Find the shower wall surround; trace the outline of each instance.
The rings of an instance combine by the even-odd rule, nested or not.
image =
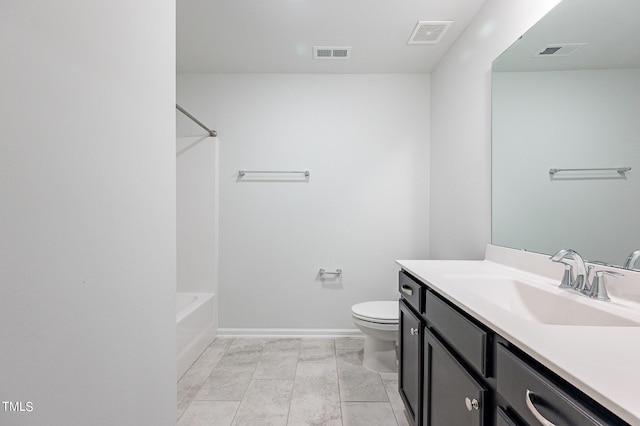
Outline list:
[[[218,132],[219,164],[219,332],[261,334],[345,333],[356,331],[350,315],[350,305],[365,300],[395,300],[397,274],[395,258],[428,258],[429,134],[429,75],[239,75],[178,75],[178,101],[208,120]],[[254,175],[238,178],[239,169],[252,170],[310,170],[310,176],[287,175],[284,179]],[[318,276],[319,268],[332,271],[342,268],[341,276]]]
[[[177,116],[177,135],[197,134],[194,136],[178,136],[176,142],[177,258],[177,292],[194,292],[217,293],[217,246],[218,188],[217,184],[218,174],[218,162],[217,157],[218,139],[208,136],[198,127],[184,118]]]

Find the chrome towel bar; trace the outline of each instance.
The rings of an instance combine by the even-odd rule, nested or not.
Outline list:
[[[304,174],[305,178],[310,176],[310,174],[309,170],[299,171],[260,171],[240,170],[239,169],[238,174],[240,177],[244,177],[247,173],[258,174]]]
[[[616,171],[621,174],[631,170],[631,167],[616,167],[612,168],[553,168],[549,169],[549,174],[553,176],[556,173],[560,172],[587,171]]]
[[[327,271],[323,268],[322,268],[320,269],[319,270],[319,274],[322,275],[334,275],[338,276],[342,274],[342,269],[338,268],[335,272],[331,272]]]

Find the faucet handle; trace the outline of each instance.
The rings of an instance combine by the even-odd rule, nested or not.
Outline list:
[[[550,257],[549,259],[555,262],[559,262],[565,257],[575,252],[571,249],[560,249],[560,250]]]
[[[617,277],[623,277],[624,274],[617,272],[606,270],[597,270],[593,279],[593,282],[590,288],[588,295],[589,297],[604,301],[609,301],[610,299],[607,292],[605,282],[605,275]]]
[[[573,284],[575,279],[573,273],[573,266],[569,263],[563,260],[557,261],[562,264],[566,266],[565,267],[564,273],[559,288],[572,288],[572,284]]]

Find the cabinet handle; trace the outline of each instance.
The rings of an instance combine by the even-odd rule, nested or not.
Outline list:
[[[410,287],[406,285],[402,285],[401,287],[401,291],[406,294],[410,296],[414,295],[413,294],[413,289]]]
[[[544,417],[536,408],[533,403],[532,398],[535,395],[531,391],[527,389],[526,392],[526,396],[525,400],[527,407],[537,420],[544,426],[556,426]]]
[[[410,331],[411,335],[419,335],[419,329],[417,328],[410,328]]]
[[[475,398],[471,400],[470,398],[466,397],[465,400],[465,404],[467,408],[468,411],[472,411],[472,409],[479,409],[479,404],[477,400]]]

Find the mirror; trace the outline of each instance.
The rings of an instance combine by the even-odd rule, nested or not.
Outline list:
[[[625,0],[563,0],[493,62],[492,70],[492,244],[551,255],[561,248],[573,248],[586,259],[622,266],[630,253],[640,247],[640,33],[637,29],[640,22],[640,2]],[[634,267],[640,270],[640,259]]]

